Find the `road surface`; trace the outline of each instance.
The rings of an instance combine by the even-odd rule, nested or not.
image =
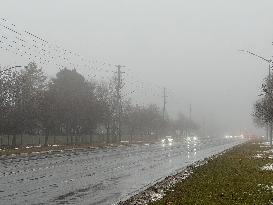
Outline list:
[[[103,205],[115,204],[122,200],[124,200],[159,180],[194,162],[218,153],[235,145],[242,143],[245,140],[239,139],[210,139],[210,138],[199,140],[195,138],[189,138],[181,142],[149,144],[113,147],[101,149],[87,150],[66,150],[61,152],[48,154],[35,154],[27,156],[5,157],[0,157],[0,204],[74,204]]]

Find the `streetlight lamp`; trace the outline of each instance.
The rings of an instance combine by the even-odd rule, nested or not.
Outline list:
[[[239,50],[240,52],[244,52],[248,54],[252,55],[262,60],[267,62],[269,64],[268,69],[268,76],[270,80],[271,77],[271,69],[273,66],[271,66],[272,61],[273,63],[272,59],[268,59],[255,53],[251,52],[247,50]],[[270,146],[272,146],[272,124],[271,122],[269,126],[267,123],[267,131],[266,129],[267,138],[268,140],[268,131],[269,133]]]

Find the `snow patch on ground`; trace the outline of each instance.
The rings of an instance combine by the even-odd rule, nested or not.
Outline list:
[[[257,144],[260,145],[260,148],[269,148],[270,147],[270,143],[268,142],[262,142]]]
[[[264,191],[268,191],[273,192],[273,185],[272,185],[258,184],[258,187],[262,189]]]
[[[266,149],[268,150],[258,151],[257,150],[257,154],[253,156],[252,157],[252,158],[259,159],[273,159],[273,154],[272,156],[273,152],[273,149]]]
[[[264,158],[264,155],[262,154],[257,154],[252,157],[254,158],[259,158],[257,159]]]
[[[271,146],[269,145],[260,145],[260,148],[269,148]]]
[[[269,150],[264,151],[262,152],[268,154],[273,153],[273,149],[271,149]]]
[[[273,159],[273,155],[257,154],[253,156],[253,158],[258,159]]]
[[[152,202],[159,200],[163,198],[164,194],[164,192],[160,192],[162,193],[152,193],[151,196],[151,201],[154,201]]]
[[[261,170],[266,171],[273,171],[273,164],[269,164],[271,163],[267,164],[262,167],[261,166]]]
[[[259,142],[261,143],[257,143],[260,145],[270,145],[270,142]],[[253,142],[253,144],[254,144],[254,143]]]

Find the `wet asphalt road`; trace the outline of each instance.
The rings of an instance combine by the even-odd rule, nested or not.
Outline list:
[[[112,147],[103,149],[87,150],[66,150],[66,151],[48,154],[37,154],[28,156],[6,157],[0,157],[0,204],[88,204],[92,205],[99,204],[115,204],[122,200],[124,200],[157,181],[194,162],[218,153],[245,141],[241,139],[204,139],[200,140],[191,138],[180,142],[174,142],[171,144],[161,144],[163,143],[139,145]]]

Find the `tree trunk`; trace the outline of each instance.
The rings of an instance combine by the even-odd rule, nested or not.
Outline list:
[[[13,135],[12,140],[12,146],[15,147],[16,145],[16,135]]]
[[[21,132],[20,136],[20,140],[21,142],[20,143],[22,147],[23,145],[23,134]]]
[[[106,143],[109,144],[110,142],[110,127],[109,123],[107,123],[106,128]]]
[[[44,145],[47,146],[48,144],[49,131],[47,129],[45,135],[45,140]]]
[[[269,138],[269,124],[267,122],[266,127],[266,137],[267,141],[271,140]]]
[[[270,139],[269,138],[270,142],[270,147],[272,147],[272,123],[270,123],[269,132],[269,137]]]
[[[43,145],[47,146],[48,144],[48,135],[46,135],[45,138],[45,144]]]
[[[130,143],[134,142],[133,141],[133,138],[134,128],[131,129],[130,138]]]

